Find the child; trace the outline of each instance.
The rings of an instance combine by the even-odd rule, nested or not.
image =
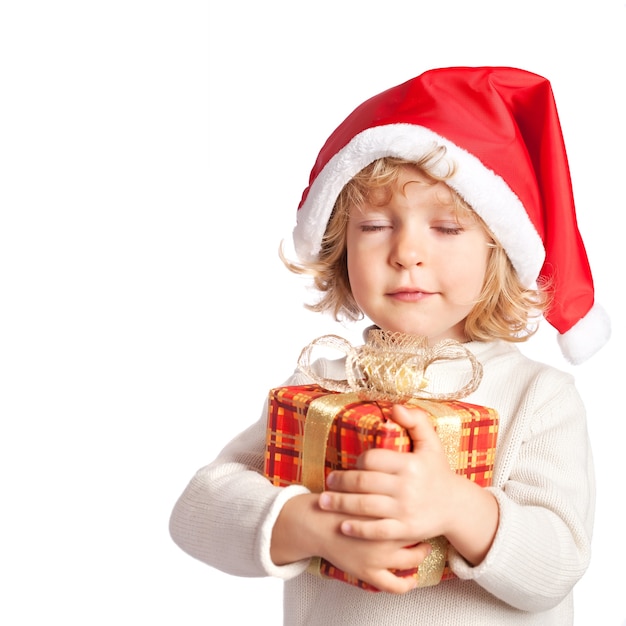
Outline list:
[[[437,436],[423,412],[394,406],[394,419],[409,431],[415,448],[409,453],[373,449],[360,456],[357,470],[332,472],[324,493],[311,495],[303,486],[274,487],[263,476],[266,415],[231,442],[213,463],[198,472],[176,504],[171,520],[171,534],[180,547],[199,560],[237,576],[277,576],[285,579],[284,624],[358,625],[405,624],[485,625],[518,624],[564,625],[573,623],[572,589],[588,566],[594,507],[593,471],[584,409],[570,375],[524,357],[514,344],[532,336],[539,312],[558,330],[562,351],[573,364],[583,362],[609,339],[609,320],[594,300],[591,274],[576,222],[566,155],[550,84],[542,77],[512,68],[442,68],[424,73],[363,103],[337,128],[321,150],[299,209],[294,239],[298,262],[286,262],[293,271],[311,273],[322,298],[311,308],[355,319],[363,314],[381,329],[426,337],[431,345],[444,338],[463,342],[483,365],[483,382],[465,401],[497,409],[500,421],[492,488],[484,488],[450,471]],[[448,559],[455,578],[415,590],[415,578],[397,576],[389,570],[419,566],[431,550],[424,538],[445,534],[450,544]],[[377,594],[306,572],[312,556],[320,556],[382,590]],[[435,363],[428,370],[428,380],[439,387],[458,388],[463,368],[454,360]],[[321,376],[344,378],[338,363],[321,359],[314,364]],[[298,370],[285,384],[312,382]]]

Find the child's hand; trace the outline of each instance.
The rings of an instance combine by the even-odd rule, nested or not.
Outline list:
[[[321,508],[360,518],[347,520],[342,525],[342,532],[351,536],[372,539],[398,539],[407,542],[413,542],[442,533],[448,518],[454,514],[449,499],[455,476],[451,470],[444,454],[441,443],[427,417],[423,411],[396,405],[393,409],[393,420],[407,429],[413,441],[414,453],[401,453],[384,449],[372,449],[359,456],[356,470],[338,471],[332,473],[327,480],[328,490],[319,497]]]
[[[418,567],[430,552],[429,544],[421,544],[409,547],[402,541],[392,540],[376,541],[347,536],[340,531],[341,525],[346,519],[345,515],[321,510],[317,504],[318,494],[304,494],[293,498],[285,504],[275,524],[272,535],[271,555],[273,562],[279,565],[315,556],[321,556],[343,570],[383,591],[399,594],[407,592],[417,586],[414,577],[397,577],[390,569],[406,570]]]
[[[408,431],[413,441],[413,453],[403,453],[382,449],[371,449],[359,457],[356,470],[332,472],[327,481],[328,490],[320,495],[319,504],[322,509],[343,514],[347,517],[341,524],[341,532],[350,537],[378,541],[400,541],[409,546],[432,536],[444,535],[468,561],[476,564],[482,560],[492,541],[497,527],[498,515],[497,503],[491,494],[466,478],[455,474],[450,468],[441,443],[425,412],[396,405],[393,410],[393,419]]]
[[[347,536],[341,533],[338,526],[334,532],[328,535],[321,553],[324,558],[343,571],[348,572],[384,592],[399,594],[408,592],[417,586],[417,580],[412,576],[400,577],[390,570],[411,570],[419,567],[431,551],[430,544],[424,543],[408,546],[402,541],[385,540],[375,541]]]

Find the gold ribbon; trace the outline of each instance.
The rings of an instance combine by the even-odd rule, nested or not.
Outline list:
[[[465,397],[477,388],[482,378],[482,367],[472,352],[459,342],[452,340],[444,340],[430,347],[425,338],[373,329],[369,331],[366,344],[357,348],[345,339],[336,335],[326,335],[318,338],[303,348],[298,361],[299,368],[318,384],[326,389],[343,393],[354,392],[369,400],[388,400],[394,402],[405,402],[411,399],[451,400]],[[460,359],[468,359],[471,369],[468,382],[458,389],[445,392],[435,392],[428,389],[427,368],[436,361]],[[345,354],[345,368],[346,378],[342,380],[327,378],[319,375],[312,369],[312,351],[320,347],[336,350]]]
[[[331,394],[314,399],[309,405],[304,427],[303,440],[302,467],[302,484],[314,493],[321,493],[325,487],[325,466],[327,442],[331,427],[335,418],[346,405],[362,401],[357,394]]]
[[[436,585],[440,582],[446,565],[447,553],[449,542],[443,535],[425,540],[425,542],[430,544],[431,548],[431,552],[418,567],[417,571],[413,576],[416,578],[418,587],[424,587]]]

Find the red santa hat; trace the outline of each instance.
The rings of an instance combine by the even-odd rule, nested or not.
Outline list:
[[[436,145],[443,145],[455,167],[454,175],[446,181],[482,218],[505,250],[523,283],[531,288],[539,277],[549,279],[553,300],[545,319],[559,331],[558,340],[564,356],[572,363],[582,363],[604,345],[610,336],[610,321],[602,308],[594,302],[594,288],[586,252],[578,229],[567,157],[551,85],[545,78],[519,69],[504,67],[457,67],[432,70],[377,95],[357,107],[331,135],[319,153],[301,202],[293,235],[296,254],[303,260],[316,260],[327,224],[336,200],[344,185],[363,168],[378,158],[388,156],[417,160]],[[449,166],[441,161],[439,174],[445,174]]]

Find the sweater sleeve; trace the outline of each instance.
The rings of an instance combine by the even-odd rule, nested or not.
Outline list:
[[[301,486],[275,487],[263,475],[267,402],[261,418],[229,443],[212,463],[198,471],[177,501],[170,518],[170,534],[177,545],[191,556],[229,574],[249,577],[272,576],[289,579],[303,572],[308,565],[308,560],[282,566],[274,565],[270,557],[270,543],[273,526],[285,502],[294,496],[309,491]],[[294,375],[287,384],[303,384],[302,376]]]
[[[492,594],[515,608],[532,612],[546,610],[556,605],[567,596],[584,573],[589,564],[595,493],[594,475],[584,407],[570,377],[554,370],[549,370],[533,381],[513,421],[514,427],[503,435],[510,441],[502,443],[507,455],[498,461],[497,481],[491,489],[499,504],[499,527],[489,553],[481,564],[473,568],[456,553],[451,553],[451,567],[461,579],[472,579]]]

